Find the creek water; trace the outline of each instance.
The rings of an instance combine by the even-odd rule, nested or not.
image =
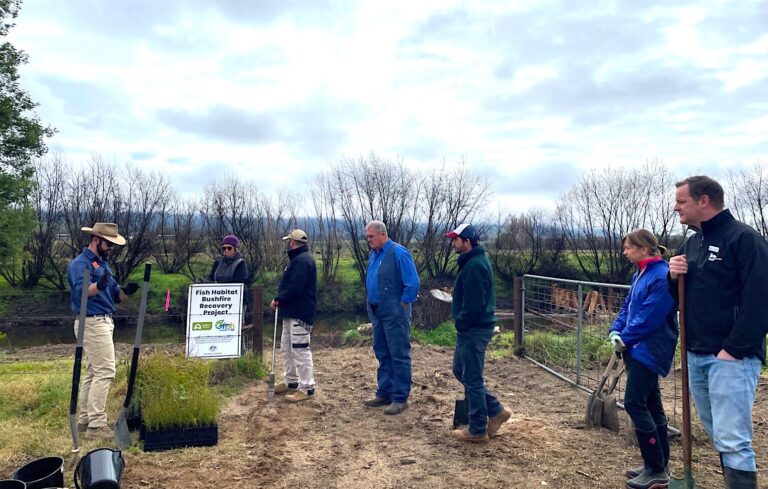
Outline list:
[[[50,320],[43,322],[33,322],[23,325],[0,325],[0,333],[4,333],[5,337],[0,337],[0,349],[11,347],[20,348],[35,346],[59,344],[75,344],[75,339],[72,318],[62,319]],[[184,343],[186,334],[186,325],[179,323],[175,324],[154,320],[147,320],[144,325],[142,343]],[[313,334],[321,334],[346,330],[369,321],[364,315],[353,313],[338,314],[319,316],[313,330]],[[134,344],[136,330],[136,322],[133,318],[128,324],[117,323],[114,334],[114,342]],[[271,338],[273,332],[274,316],[266,315],[263,319],[263,338]]]

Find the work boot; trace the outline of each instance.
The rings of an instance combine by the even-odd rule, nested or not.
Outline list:
[[[283,382],[275,386],[274,394],[279,395],[295,393],[298,389],[298,383],[289,383],[287,384]]]
[[[725,466],[723,466],[723,473],[726,485],[726,489],[757,489],[757,481],[756,472],[746,471],[735,469]]]
[[[84,438],[86,439],[103,440],[111,439],[115,437],[113,429],[112,429],[107,426],[101,426],[103,427],[91,428],[92,427],[87,428]]]
[[[407,401],[405,401],[401,403],[396,402],[392,402],[389,406],[386,407],[383,412],[387,415],[396,415],[401,413],[409,407]]]
[[[664,469],[667,475],[671,475],[669,468],[669,453],[670,455],[669,444],[668,427],[666,423],[662,425],[656,425],[658,443],[661,447],[664,464]],[[629,479],[635,478],[642,473],[646,466],[642,465],[637,467],[629,469],[625,472],[625,476]]]
[[[511,418],[512,414],[511,410],[504,407],[500,413],[495,416],[489,418],[487,426],[487,433],[490,438],[494,437],[502,425],[506,422]]]
[[[368,407],[378,407],[387,405],[391,404],[391,399],[375,396],[374,398],[363,401],[363,404]]]
[[[302,391],[298,390],[292,394],[285,397],[286,401],[293,403],[297,403],[314,399],[315,395],[314,389],[308,389],[307,394]]]
[[[653,472],[649,469],[646,468],[637,476],[626,481],[626,487],[632,489],[662,489],[668,487],[670,479],[668,475],[665,471],[657,472]]]
[[[458,440],[470,443],[484,444],[489,442],[489,437],[487,433],[480,434],[476,435],[469,433],[468,428],[463,429],[452,430],[452,436]]]

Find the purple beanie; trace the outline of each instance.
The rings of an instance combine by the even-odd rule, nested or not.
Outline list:
[[[234,248],[238,248],[239,246],[239,239],[234,235],[228,235],[224,237],[222,241],[222,245],[230,245],[234,247]]]

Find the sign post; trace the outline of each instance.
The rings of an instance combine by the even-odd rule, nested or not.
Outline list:
[[[194,284],[189,286],[186,343],[186,357],[215,358],[236,358],[241,356],[241,332],[244,309],[243,304],[244,284]]]

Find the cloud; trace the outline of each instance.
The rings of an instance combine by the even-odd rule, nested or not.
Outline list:
[[[226,106],[218,105],[203,111],[191,111],[179,109],[163,109],[157,112],[158,119],[165,124],[179,131],[240,144],[248,143],[253,144],[269,142],[279,139],[279,131],[276,120],[268,113],[249,112]]]

